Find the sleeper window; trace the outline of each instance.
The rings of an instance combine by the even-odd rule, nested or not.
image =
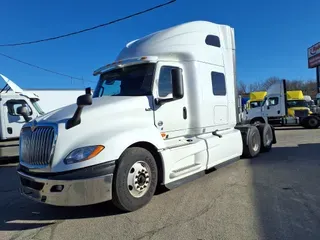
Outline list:
[[[215,72],[211,72],[212,90],[214,95],[217,96],[225,96],[226,94],[226,90],[225,77],[223,73]]]

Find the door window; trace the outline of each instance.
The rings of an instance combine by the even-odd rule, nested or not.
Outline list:
[[[269,99],[269,106],[274,106],[278,105],[279,99],[278,97],[272,97],[270,98]]]
[[[28,104],[27,105],[26,101],[22,100],[10,100],[5,104],[7,104],[8,112],[10,115],[15,116],[19,116],[18,112],[17,114],[17,109],[22,106],[23,106],[27,107],[28,111],[28,116],[32,115],[32,110]]]
[[[171,70],[176,68],[177,67],[163,66],[160,70],[158,90],[159,97],[166,97],[170,94],[172,94],[172,79]]]

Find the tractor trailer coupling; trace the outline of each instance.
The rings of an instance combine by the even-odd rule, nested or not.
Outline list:
[[[90,89],[86,88],[86,94],[77,97],[77,103],[55,110],[25,124],[22,128],[20,136],[20,155],[18,173],[20,177],[22,195],[41,203],[62,206],[77,206],[94,204],[111,200],[115,206],[124,211],[134,211],[146,205],[152,198],[158,186],[171,189],[202,176],[209,170],[241,158],[252,158],[271,150],[276,141],[274,128],[267,123],[249,124],[239,123],[237,84],[236,78],[234,29],[229,26],[202,21],[195,21],[157,32],[127,44],[120,53],[115,62],[97,69],[93,74],[100,77],[93,96]]]

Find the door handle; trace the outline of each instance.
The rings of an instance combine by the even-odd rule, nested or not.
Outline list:
[[[277,113],[280,114],[280,110],[278,110]]]
[[[183,107],[183,118],[186,119],[187,119],[187,111],[186,107]]]

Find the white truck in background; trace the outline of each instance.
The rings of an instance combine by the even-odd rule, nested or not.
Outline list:
[[[1,100],[0,109],[0,161],[19,156],[19,139],[21,128],[25,123],[45,114],[46,113],[61,107],[69,105],[73,103],[75,98],[81,95],[82,91],[77,90],[77,91],[72,90],[68,91],[50,90],[39,89],[34,91],[28,90],[27,91],[23,90],[12,81],[0,73],[0,79],[3,79],[6,84],[0,91],[0,102]],[[23,115],[23,116],[19,114],[22,106],[26,106],[27,110]],[[41,98],[41,104],[38,103]]]
[[[252,124],[256,124],[263,123],[267,122],[273,125],[290,126],[297,126],[301,125],[305,128],[309,128],[311,129],[320,127],[320,119],[319,114],[311,112],[301,90],[295,91],[287,91],[286,84],[286,80],[282,80],[274,83],[267,90],[267,94],[261,106],[262,107],[250,109],[244,116],[243,120]],[[287,98],[290,92],[295,95],[300,95],[293,98]]]
[[[242,157],[255,157],[261,152],[269,151],[276,142],[274,129],[268,124],[253,125],[239,123],[238,98],[236,75],[234,28],[205,21],[194,21],[169,28],[128,43],[119,54],[115,62],[104,66],[93,73],[100,76],[92,98],[88,87],[86,93],[78,98],[76,104],[56,110],[27,123],[23,126],[20,141],[20,163],[17,171],[20,177],[21,192],[24,196],[42,203],[60,206],[76,206],[93,204],[110,200],[123,211],[133,211],[142,207],[150,201],[155,192],[157,186],[162,185],[170,189],[203,175],[207,170]]]
[[[43,112],[47,113],[57,109],[74,103],[74,99],[83,94],[83,89],[70,89],[56,88],[48,89],[50,88],[42,89],[39,88],[35,89],[24,89],[24,92],[29,93],[29,92],[35,94],[40,99],[41,105]]]

